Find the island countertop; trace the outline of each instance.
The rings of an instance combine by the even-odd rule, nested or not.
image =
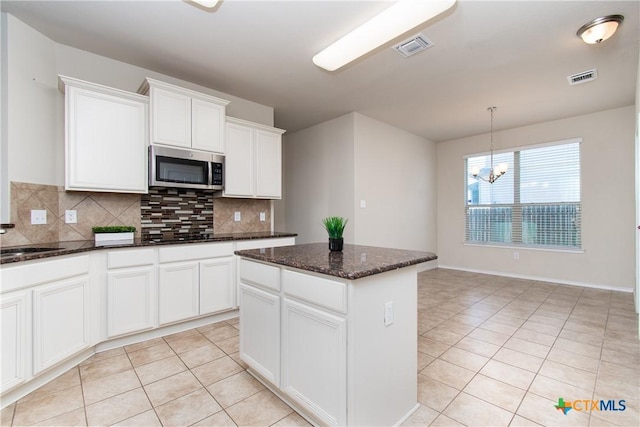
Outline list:
[[[236,251],[235,254],[246,258],[333,276],[353,280],[437,259],[436,253],[427,252],[345,244],[342,252],[330,252],[327,243],[310,243],[290,246]]]

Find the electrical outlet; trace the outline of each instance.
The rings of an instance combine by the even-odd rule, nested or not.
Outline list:
[[[65,223],[69,224],[73,224],[77,223],[77,211],[75,210],[65,210]]]
[[[236,211],[235,213],[234,211],[234,221],[237,222],[241,221],[241,213],[240,211]]]
[[[45,210],[31,210],[31,224],[35,225],[40,224],[47,224],[47,211]]]
[[[519,260],[519,252],[513,252],[513,259],[515,260]]]
[[[260,212],[259,218],[261,222],[267,221],[266,220],[266,213],[264,212]]]
[[[360,200],[360,208],[366,208],[366,200]]]

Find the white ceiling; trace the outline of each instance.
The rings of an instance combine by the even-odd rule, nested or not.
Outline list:
[[[2,1],[2,8],[55,41],[275,107],[275,126],[294,131],[355,111],[438,142],[488,132],[490,115],[485,108],[496,105],[495,130],[505,129],[634,104],[637,75],[640,32],[640,1],[483,1],[461,0],[449,11],[337,72],[329,73],[312,65],[312,56],[344,34],[388,6],[388,2],[350,1],[247,1],[225,0],[211,13],[180,0],[151,1]],[[590,19],[609,14],[623,14],[625,19],[616,36],[600,45],[585,45],[574,32]],[[400,56],[389,47],[421,31],[436,45],[408,59]],[[566,76],[597,67],[598,80],[569,87]]]

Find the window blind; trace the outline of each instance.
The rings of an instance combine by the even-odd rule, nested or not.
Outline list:
[[[493,164],[507,163],[509,171],[492,184],[472,175],[473,168],[480,169],[479,177],[487,177],[491,166],[490,155],[469,156],[465,160],[465,210],[466,222],[465,241],[469,243],[486,244],[508,244],[560,248],[581,248],[580,139],[556,143],[523,148],[507,152],[494,153]]]

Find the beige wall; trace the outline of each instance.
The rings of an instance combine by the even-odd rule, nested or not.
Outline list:
[[[437,144],[438,180],[437,202],[438,222],[437,251],[440,265],[445,267],[551,280],[567,283],[597,286],[630,291],[635,285],[634,214],[635,210],[634,147],[635,114],[633,106],[611,110],[494,133],[496,150],[578,137],[582,138],[581,153],[582,181],[582,227],[583,253],[573,253],[507,248],[464,246],[464,184],[463,155],[487,151],[490,136],[486,134]],[[514,260],[513,251],[519,251],[519,260]]]
[[[12,181],[56,185],[64,185],[63,152],[63,133],[62,96],[57,88],[57,81],[55,51],[55,43],[10,15],[7,15],[7,49],[8,85],[7,92],[1,95],[7,98],[8,111],[7,124],[8,180]]]
[[[321,219],[327,216],[342,216],[350,219],[344,234],[345,242],[354,243],[354,206],[353,202],[354,186],[354,114],[349,114],[291,134],[287,133],[284,137],[285,181],[285,192],[284,199],[287,231],[298,233],[296,243],[327,242],[327,235],[321,224]]]
[[[354,203],[355,219],[355,241],[359,244],[436,252],[436,144],[400,129],[356,113],[355,118],[355,153],[354,157],[355,185]],[[360,200],[366,200],[366,208],[360,208]]]
[[[2,163],[6,158],[7,168],[3,167],[0,203],[3,207],[1,222],[10,222],[6,215],[9,209],[8,181],[64,186],[64,169],[63,146],[64,137],[63,114],[63,95],[58,89],[58,73],[128,91],[135,92],[147,76],[217,96],[232,101],[227,110],[228,115],[268,125],[273,125],[273,108],[128,64],[56,43],[11,15],[3,14],[7,24],[2,27],[6,34],[2,41],[6,44],[6,53],[3,49],[2,63],[6,70],[7,83],[2,92],[2,105],[7,105],[7,119],[2,124],[7,133],[2,139]]]
[[[328,236],[320,224],[320,219],[331,214],[350,218],[345,233],[345,242],[358,244],[435,251],[436,236],[435,231],[435,144],[397,128],[356,113],[351,113],[332,120],[285,136],[285,180],[286,230],[299,233],[299,243],[326,241]],[[366,200],[366,208],[360,208],[360,200]]]

